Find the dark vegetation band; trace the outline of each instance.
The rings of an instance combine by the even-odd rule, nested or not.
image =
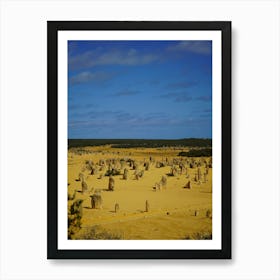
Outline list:
[[[158,139],[68,139],[68,148],[78,147],[93,146],[112,145],[112,148],[137,148],[143,147],[147,148],[170,147],[212,147],[212,139],[206,138],[187,138],[183,139],[170,140]]]
[[[206,148],[202,149],[191,149],[190,151],[186,152],[181,152],[177,155],[179,156],[194,157],[208,157],[212,156],[212,149],[210,148]]]

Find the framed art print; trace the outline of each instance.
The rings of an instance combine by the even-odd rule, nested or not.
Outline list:
[[[136,22],[48,21],[48,226],[48,259],[231,259],[231,22]]]

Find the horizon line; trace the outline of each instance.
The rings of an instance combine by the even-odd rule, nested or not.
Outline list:
[[[212,141],[212,138],[208,137],[190,137],[188,138],[66,138],[69,140],[177,140],[194,139],[211,139]]]

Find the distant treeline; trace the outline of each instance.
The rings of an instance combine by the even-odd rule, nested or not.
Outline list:
[[[98,139],[68,139],[68,148],[77,147],[96,146],[107,145],[111,145],[115,148],[135,148],[142,147],[147,148],[170,147],[212,147],[212,139],[196,138],[187,138],[183,139],[172,140],[154,139]]]
[[[191,149],[190,151],[186,152],[181,152],[177,155],[179,156],[196,157],[200,157],[202,156],[207,157],[212,156],[212,149],[206,148],[204,149]]]

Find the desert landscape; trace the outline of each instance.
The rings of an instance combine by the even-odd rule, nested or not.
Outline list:
[[[194,148],[178,146],[139,147],[135,145],[128,147],[122,143],[121,145],[98,143],[98,146],[89,146],[69,147],[68,152],[68,239],[110,239],[145,240],[212,239],[212,156],[200,156],[212,150],[201,147]]]
[[[208,40],[68,40],[68,235],[68,239],[93,239],[156,240],[212,239],[212,41]]]

